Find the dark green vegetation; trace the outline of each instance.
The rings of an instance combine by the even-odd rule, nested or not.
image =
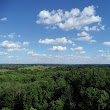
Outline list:
[[[110,110],[110,69],[109,65],[104,66],[102,65],[99,66],[95,65],[88,65],[84,66],[84,65],[71,66],[61,65],[63,66],[50,65],[38,66],[40,65],[35,66],[31,65],[0,65],[0,109],[3,110]]]

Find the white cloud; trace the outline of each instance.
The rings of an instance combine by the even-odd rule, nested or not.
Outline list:
[[[100,25],[102,26],[91,26],[93,27],[84,26],[83,29],[85,31],[96,31],[105,30],[105,25]]]
[[[60,9],[58,10],[48,11],[50,10],[44,10],[40,11],[40,13],[38,15],[39,19],[35,22],[38,24],[50,25],[51,26],[58,27],[65,30],[77,29],[77,30],[81,29],[85,26],[92,24],[99,24],[101,21],[101,17],[97,15],[96,14],[95,7],[93,6],[87,6],[89,7],[85,7],[82,11],[77,8],[75,8],[69,11],[64,11]]]
[[[13,37],[14,39],[15,33],[12,33],[7,36],[7,37],[12,39]]]
[[[90,43],[95,42],[97,41],[92,39],[94,37],[90,36],[90,34],[84,31],[82,32],[77,34],[78,38],[77,36],[76,40],[83,41],[92,42]]]
[[[76,54],[85,54],[87,52],[83,50],[85,49],[81,46],[77,46],[79,47],[73,48],[70,49],[74,52],[76,52]]]
[[[22,45],[25,46],[29,46],[30,42],[24,41]]]
[[[33,56],[34,58],[37,57],[44,57],[42,58],[46,57],[49,57],[50,55],[45,54],[41,54],[37,53],[32,50],[27,50],[27,54]]]
[[[29,49],[23,48],[8,48],[7,51],[10,52],[21,52],[21,51],[25,52]]]
[[[1,48],[8,48],[6,49],[11,48],[19,48],[20,47],[20,43],[19,42],[15,42],[9,41],[5,40],[7,41],[3,41],[0,45]]]
[[[4,38],[8,38],[12,39],[16,36],[17,36],[15,32],[8,34],[0,35],[0,37]]]
[[[2,21],[7,21],[7,17],[5,17],[3,18],[0,19]]]
[[[110,60],[110,54],[101,54],[100,56],[102,59],[102,60],[106,59],[104,60]]]
[[[75,55],[76,54],[61,55],[55,55],[41,54],[37,54],[39,55],[31,56],[26,56],[22,57],[16,56],[10,56],[4,59],[1,59],[1,62],[7,63],[8,60],[8,63],[18,63],[22,64],[20,63],[28,64],[26,63],[30,63],[34,64],[32,63],[47,64],[91,64],[89,63],[94,64],[109,64],[110,60],[110,54],[106,54],[98,55],[91,57],[93,56],[88,56],[79,54]],[[14,60],[12,59],[15,58]]]
[[[105,30],[105,25],[102,25],[100,28],[100,30]]]
[[[48,39],[48,38],[43,40],[41,39],[40,38],[39,43],[46,44],[64,44],[71,43],[69,44],[74,43],[70,40],[68,40],[64,37],[60,38],[52,39]]]
[[[96,42],[96,40],[90,40],[91,43]]]
[[[55,26],[47,26],[44,28],[48,30],[49,29],[54,30],[58,28]]]
[[[6,40],[1,43],[0,44],[0,48],[3,48],[10,52],[19,51],[26,51],[27,49],[26,48],[22,48],[22,46],[28,46],[29,44],[29,42],[25,42],[25,40],[23,43],[10,41]]]
[[[40,55],[35,52],[31,50],[28,50],[27,53],[29,55],[36,56]]]
[[[15,56],[8,56],[8,58],[13,58]]]
[[[72,46],[76,46],[75,42],[74,44],[73,42]]]
[[[39,16],[40,20],[37,21],[38,24],[42,23],[45,24],[53,24],[57,23],[61,21],[61,18],[58,13],[57,13],[53,10],[54,11],[50,12],[48,10],[44,10],[40,12],[38,16]]]
[[[81,51],[80,54],[85,54],[87,52],[85,51]]]
[[[8,56],[8,58],[19,58],[19,56]]]
[[[54,46],[48,50],[55,51],[63,51],[67,50],[67,48],[62,46]]]
[[[82,32],[77,34],[77,36],[88,36],[90,35],[86,32],[84,31]]]
[[[79,46],[75,48],[71,48],[72,51],[83,51],[83,47],[81,46]]]
[[[8,52],[18,52],[16,51],[20,52],[21,51],[25,52],[29,49],[23,48],[22,47],[23,44],[19,42],[15,42],[6,40],[1,43],[0,44],[0,48],[6,49]]]
[[[110,46],[110,42],[103,42],[103,45],[108,46]]]
[[[103,50],[98,50],[98,52],[103,53],[105,51]]]
[[[89,7],[85,7],[82,12],[82,15],[86,16],[90,16],[95,14],[95,11],[94,6],[87,6]]]
[[[0,56],[4,55],[8,55],[7,54],[6,52],[0,52]]]
[[[80,37],[76,38],[76,40],[83,41],[90,41],[91,39],[91,37],[90,36],[86,36],[84,37]]]

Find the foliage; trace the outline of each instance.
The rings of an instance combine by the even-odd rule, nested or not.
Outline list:
[[[66,65],[0,65],[0,110],[110,110],[110,69],[109,65],[76,65],[78,66]]]

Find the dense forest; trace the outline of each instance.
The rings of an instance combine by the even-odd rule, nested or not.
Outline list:
[[[110,66],[108,65],[0,65],[0,110],[110,110]]]

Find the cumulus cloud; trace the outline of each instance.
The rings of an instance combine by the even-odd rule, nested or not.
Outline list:
[[[77,45],[73,42],[72,46],[76,46]]]
[[[40,55],[35,52],[31,50],[28,50],[27,53],[29,55],[36,56]]]
[[[85,54],[87,52],[85,51],[80,51],[80,54]]]
[[[19,56],[8,56],[8,58],[19,58]]]
[[[90,35],[86,32],[84,31],[82,32],[77,34],[77,36],[88,36]]]
[[[105,25],[100,25],[102,26],[91,26],[93,27],[84,26],[83,29],[85,31],[96,31],[105,30]]]
[[[23,42],[24,43],[10,41],[6,40],[1,43],[0,44],[0,48],[6,49],[6,50],[10,52],[20,51],[24,51],[24,52],[28,50],[25,48],[23,48],[21,47],[25,45],[23,44],[27,45]]]
[[[7,36],[9,38],[14,38],[15,34],[16,33],[12,33]]]
[[[71,48],[72,51],[83,51],[83,47],[81,46],[79,46],[75,48]]]
[[[8,35],[8,38],[14,38],[15,34],[16,33],[12,33]]]
[[[58,10],[48,11],[50,10],[44,10],[40,11],[38,15],[39,19],[35,22],[38,24],[42,24],[51,26],[58,27],[65,30],[77,29],[77,30],[81,29],[85,26],[92,24],[97,24],[101,22],[101,17],[97,15],[96,14],[95,7],[93,6],[87,6],[89,7],[85,7],[82,11],[80,9],[76,8],[72,9],[69,11],[64,11],[60,9]]]
[[[84,31],[82,32],[77,34],[78,38],[77,36],[76,40],[81,41],[94,42],[96,42],[96,40],[91,39],[94,37],[90,36],[90,34]]]
[[[58,13],[57,13],[53,10],[54,11],[50,12],[48,10],[44,10],[40,12],[38,16],[39,16],[40,20],[37,21],[38,24],[42,23],[45,24],[53,24],[57,23],[61,21],[61,18]]]
[[[7,54],[6,52],[0,52],[0,56],[4,55],[8,55]]]
[[[24,41],[22,45],[25,46],[29,46],[30,42]]]
[[[103,42],[103,45],[108,46],[110,46],[110,42]]]
[[[10,52],[22,52],[20,51],[26,52],[28,50],[25,48],[8,48],[7,51]]]
[[[11,48],[19,48],[20,47],[20,43],[19,42],[15,42],[9,41],[5,40],[7,41],[3,41],[0,45],[1,48],[8,48],[6,49]]]
[[[48,50],[55,51],[63,51],[67,50],[67,48],[62,46],[54,46]]]
[[[81,46],[79,46],[75,48],[71,48],[72,51],[77,53],[78,54],[85,54],[87,52],[83,50],[85,49]]]
[[[13,39],[15,36],[18,37],[21,35],[16,35],[16,33],[14,32],[9,34],[0,35],[1,38],[8,38]]]
[[[62,38],[51,39],[47,39],[49,38],[43,40],[41,39],[40,38],[39,43],[46,44],[65,44],[70,43],[68,44],[74,43],[70,40],[66,39],[66,37],[62,37]]]
[[[103,50],[98,50],[98,52],[103,53],[105,51]]]
[[[7,17],[4,17],[0,19],[2,21],[7,21]]]

